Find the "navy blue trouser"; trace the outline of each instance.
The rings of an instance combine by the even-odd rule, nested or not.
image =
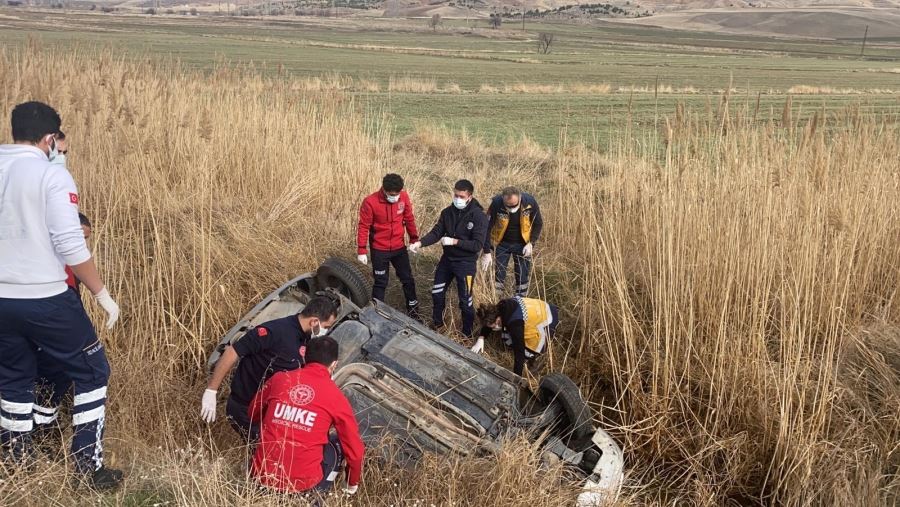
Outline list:
[[[337,436],[332,433],[329,437],[329,442],[324,445],[323,452],[322,468],[323,474],[323,478],[315,488],[317,491],[324,492],[330,491],[335,481],[339,474],[344,458],[341,445]]]
[[[74,384],[73,416],[74,431],[72,447],[76,469],[80,472],[94,471],[102,466],[102,437],[104,429],[107,386],[110,370],[103,346],[100,342],[78,296],[73,291],[67,290],[59,295],[40,299],[0,299],[0,371],[0,441],[15,457],[30,452],[35,395],[34,388],[37,374],[38,350],[59,364]]]
[[[72,386],[72,380],[66,372],[65,365],[44,352],[41,348],[36,351],[37,361],[37,376],[33,414],[34,424],[39,427],[57,423],[60,405]]]
[[[371,257],[374,281],[372,297],[377,300],[384,301],[385,295],[389,280],[389,268],[392,264],[401,282],[407,307],[407,312],[411,313],[415,312],[418,305],[415,282],[410,263],[408,251],[404,248],[399,250],[389,251],[371,250]]]
[[[260,425],[256,423],[251,423],[249,416],[249,406],[241,403],[233,399],[230,395],[227,400],[225,409],[226,417],[232,427],[238,434],[244,442],[248,443],[252,448],[260,441]]]
[[[501,243],[495,247],[495,288],[498,294],[502,294],[505,287],[505,283],[507,275],[507,269],[510,257],[513,260],[515,283],[514,295],[525,297],[528,293],[530,272],[531,268],[531,259],[523,255],[524,244],[516,243]]]
[[[455,279],[457,283],[459,306],[462,316],[462,333],[466,336],[472,336],[475,316],[472,294],[476,271],[476,259],[466,259],[460,260],[448,259],[446,255],[441,257],[435,271],[434,284],[432,288],[433,308],[433,321],[435,326],[443,326],[443,313],[445,308],[447,287],[449,283]]]

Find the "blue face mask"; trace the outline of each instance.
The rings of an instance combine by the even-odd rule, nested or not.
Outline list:
[[[399,201],[400,196],[399,194],[395,195],[391,195],[385,194],[386,201],[393,204]]]
[[[465,208],[468,204],[468,200],[458,197],[454,197],[453,200],[453,204],[456,208],[461,210]]]

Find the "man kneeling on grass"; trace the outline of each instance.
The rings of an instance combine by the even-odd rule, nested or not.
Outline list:
[[[288,493],[298,493],[310,491],[325,492],[330,491],[338,475],[342,462],[346,460],[347,485],[343,491],[348,494],[356,493],[360,481],[364,451],[353,409],[347,399],[331,378],[337,364],[338,343],[328,336],[309,340],[305,355],[306,365],[301,369],[275,373],[253,400],[249,410],[250,421],[260,424],[261,437],[252,462],[251,475],[264,486]],[[337,436],[328,434],[333,426]]]
[[[483,325],[475,344],[471,349],[474,353],[482,353],[484,349],[484,337],[500,332],[503,342],[513,350],[514,358],[513,372],[518,375],[522,375],[527,361],[530,369],[535,366],[539,369],[541,365],[533,365],[547,348],[549,340],[552,338],[559,323],[559,308],[542,300],[517,296],[499,301],[496,305],[481,305],[477,311],[478,318]]]

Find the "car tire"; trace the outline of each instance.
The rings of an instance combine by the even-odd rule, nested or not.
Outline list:
[[[565,415],[565,420],[561,421],[557,429],[561,437],[570,449],[580,452],[590,447],[593,433],[593,412],[582,396],[579,387],[567,375],[560,373],[550,373],[541,380],[539,386],[539,397],[542,402],[547,405],[554,403],[559,404]]]
[[[332,257],[325,260],[317,270],[316,279],[316,285],[318,289],[333,288],[353,302],[357,307],[365,307],[371,299],[371,288],[365,276],[351,263],[341,258]]]

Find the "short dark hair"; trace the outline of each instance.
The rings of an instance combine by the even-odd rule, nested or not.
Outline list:
[[[501,190],[502,197],[521,196],[521,192],[519,188],[515,186],[507,186]]]
[[[398,192],[404,189],[404,181],[402,177],[398,174],[393,173],[389,173],[384,176],[382,182],[382,187],[384,191],[391,192]]]
[[[48,134],[56,134],[60,131],[61,119],[58,113],[49,105],[35,101],[20,104],[14,107],[11,116],[12,135],[15,142],[25,141],[35,143]]]
[[[86,226],[89,228],[93,227],[90,221],[87,216],[81,213],[78,213],[79,218],[81,226]]]
[[[454,186],[454,190],[459,191],[466,191],[473,195],[474,191],[474,186],[472,182],[466,179],[461,179],[456,182]]]
[[[337,315],[339,305],[335,301],[335,300],[326,296],[315,296],[308,302],[300,313],[300,317],[315,317],[322,321],[326,321]]]
[[[483,326],[493,326],[501,312],[500,311],[499,304],[480,304],[476,311],[476,316],[479,323]]]
[[[307,343],[304,358],[306,364],[316,363],[328,366],[339,358],[339,346],[337,341],[333,338],[329,336],[314,338]]]
[[[57,132],[57,140],[65,140],[66,138],[66,134],[61,130]]]

